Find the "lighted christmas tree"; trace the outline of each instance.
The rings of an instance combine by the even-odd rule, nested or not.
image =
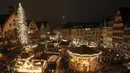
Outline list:
[[[22,7],[20,2],[19,5],[17,12],[17,21],[18,33],[18,37],[21,44],[24,45],[28,44],[28,38],[27,33],[28,33],[26,19],[24,9]]]

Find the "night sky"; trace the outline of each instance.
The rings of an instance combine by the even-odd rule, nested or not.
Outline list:
[[[27,19],[40,20],[48,21],[49,23],[53,25],[60,24],[62,23],[62,16],[66,16],[66,17],[68,21],[79,22],[97,22],[101,20],[101,17],[106,17],[115,15],[118,8],[121,7],[130,7],[130,0],[24,0],[22,3],[22,5],[26,13],[26,15]],[[0,3],[0,14],[4,14],[8,13],[8,6],[12,4],[15,8],[15,10],[17,10],[18,4],[18,0],[1,0]]]

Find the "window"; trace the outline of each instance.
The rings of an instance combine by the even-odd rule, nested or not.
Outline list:
[[[47,34],[50,34],[50,32],[47,32]]]
[[[33,31],[28,31],[28,33],[33,33]]]
[[[115,24],[119,24],[122,23],[122,20],[117,20],[119,21],[115,21]]]
[[[113,27],[113,30],[123,30],[125,28],[121,27]]]
[[[12,25],[10,22],[9,26],[11,27]]]
[[[15,22],[15,20],[12,21]]]
[[[117,36],[122,37],[123,35],[123,33],[113,33],[113,36]]]

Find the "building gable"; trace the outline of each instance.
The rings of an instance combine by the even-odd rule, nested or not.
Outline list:
[[[118,22],[120,19],[122,21],[120,10],[118,10],[116,14],[115,21],[116,22]]]
[[[16,15],[17,14],[13,13],[11,14],[10,14],[6,20],[3,25],[3,38],[5,38],[7,36],[11,38],[11,40],[14,36],[15,38],[15,31],[14,31],[16,27],[17,29],[16,24]]]
[[[45,28],[49,26],[46,25],[48,25],[47,21],[37,21],[35,22],[39,30],[40,30],[41,27]]]
[[[29,25],[29,27],[28,25],[29,30],[34,30],[38,31],[38,27],[37,27],[35,22],[32,20]]]
[[[8,30],[12,29],[13,30],[15,28],[17,28],[16,23],[16,14],[14,12],[8,19],[5,24],[5,28]]]

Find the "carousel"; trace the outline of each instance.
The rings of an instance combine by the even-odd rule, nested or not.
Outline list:
[[[83,45],[79,47],[74,47],[69,50],[67,50],[67,52],[69,56],[69,67],[74,70],[76,71],[83,72],[94,72],[100,69],[101,67],[100,63],[101,59],[101,56],[102,52],[100,51],[94,50],[97,48],[88,47]]]

